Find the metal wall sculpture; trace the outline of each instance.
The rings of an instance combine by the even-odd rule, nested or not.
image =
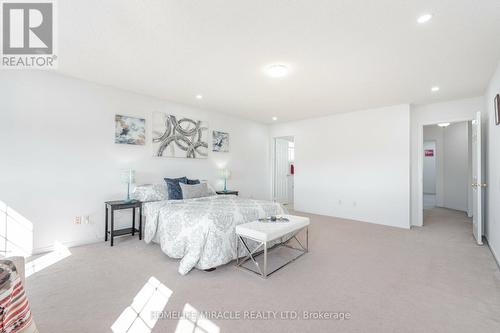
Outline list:
[[[179,119],[175,116],[160,112],[154,112],[152,124],[153,128],[153,146],[155,156],[164,157],[202,158],[207,158],[208,154],[208,125],[206,122],[187,118],[181,118]]]

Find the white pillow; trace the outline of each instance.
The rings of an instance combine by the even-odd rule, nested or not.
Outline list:
[[[187,184],[179,183],[180,186],[182,191],[183,199],[188,199],[204,197],[210,196],[211,194],[208,189],[207,183],[193,184]]]
[[[145,184],[136,186],[132,194],[132,198],[144,202],[157,201],[168,200],[168,195],[165,184]]]

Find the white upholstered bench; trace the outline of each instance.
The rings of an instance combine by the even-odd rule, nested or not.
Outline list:
[[[247,255],[243,260],[237,255],[236,266],[247,270],[257,274],[266,279],[270,275],[308,252],[308,234],[309,218],[305,217],[290,215],[283,215],[282,217],[287,218],[289,222],[266,222],[256,221],[236,226],[237,244],[237,253],[238,255],[240,243],[246,251]],[[268,273],[268,252],[273,249],[281,246],[288,247],[300,253],[297,256],[276,268]],[[305,230],[305,246],[295,237],[303,230]],[[242,265],[249,260],[253,261],[257,271]],[[252,251],[248,244],[248,239],[259,243]],[[263,261],[262,268],[257,261],[256,257],[263,254]],[[300,248],[293,247],[287,243],[293,240],[297,242]],[[279,242],[268,249],[268,244],[278,241]]]

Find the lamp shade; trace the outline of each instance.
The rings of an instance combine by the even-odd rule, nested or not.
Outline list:
[[[229,170],[230,169],[225,168],[220,170],[220,177],[224,179],[229,179],[231,174]]]
[[[127,184],[131,184],[135,182],[135,171],[131,169],[126,169],[121,171],[121,182]]]

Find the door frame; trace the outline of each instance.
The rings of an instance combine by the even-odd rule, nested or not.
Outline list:
[[[418,178],[416,196],[412,203],[417,206],[417,219],[414,224],[412,222],[412,226],[423,226],[423,156],[424,152],[423,145],[424,136],[423,134],[424,130],[424,126],[435,125],[441,123],[445,123],[468,122],[476,119],[473,117],[465,117],[460,118],[449,118],[438,121],[434,121],[424,122],[418,124],[417,136],[417,150],[418,154],[417,159],[417,164],[416,166]],[[481,159],[483,156],[482,151],[481,153]]]

